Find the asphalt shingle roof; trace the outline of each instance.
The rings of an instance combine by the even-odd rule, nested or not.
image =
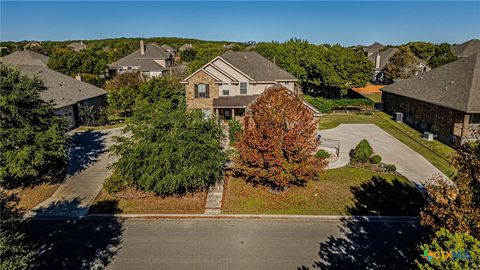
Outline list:
[[[386,65],[390,59],[395,53],[399,51],[399,49],[397,48],[388,48],[386,49],[372,54],[367,58],[375,65],[377,53],[379,56],[380,54],[380,62],[379,69],[382,70]]]
[[[32,78],[37,77],[43,81],[47,89],[39,93],[41,98],[41,99],[47,102],[51,102],[54,104],[54,108],[59,108],[74,104],[80,101],[100,96],[107,95],[106,91],[98,87],[78,80],[71,77],[55,71],[43,66],[27,65],[21,65],[19,68],[22,74]]]
[[[233,51],[229,51],[220,56],[223,59],[256,81],[264,81],[287,80],[296,80],[295,77],[262,56],[256,52],[246,51],[248,52]]]
[[[480,113],[480,52],[470,56],[439,67],[423,74],[406,79],[385,87],[381,90],[391,93],[419,100],[460,111],[470,113]]]
[[[224,96],[217,98],[216,97],[213,101],[213,106],[216,107],[226,107],[230,108],[235,107],[245,107],[247,106],[259,96],[257,95],[240,95],[238,96]]]
[[[73,42],[67,45],[67,46],[73,49],[73,50],[78,52],[82,50],[87,48],[88,47],[87,44],[86,44],[82,42]]]
[[[478,39],[473,39],[460,44],[451,46],[451,50],[453,54],[454,54],[458,57],[467,57],[473,54],[478,53],[480,52],[480,40]]]
[[[137,50],[128,55],[123,58],[108,65],[111,68],[116,68],[128,66],[139,66],[141,71],[162,71],[166,68],[154,61],[155,60],[162,60],[170,58],[170,53],[160,46],[153,43],[148,43],[145,47],[144,55],[141,55],[140,49]]]
[[[369,54],[373,53],[378,52],[384,48],[386,47],[384,45],[377,42],[376,42],[366,47],[363,50]]]
[[[16,51],[10,54],[0,58],[0,62],[4,62],[7,63],[14,65],[37,65],[46,67],[49,58],[45,55],[26,49],[22,51]]]

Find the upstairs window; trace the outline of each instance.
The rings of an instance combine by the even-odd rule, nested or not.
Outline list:
[[[222,85],[222,93],[224,96],[228,96],[229,94],[229,84],[226,84],[226,83]]]
[[[284,83],[287,87],[289,85],[289,81],[285,81]]]
[[[209,98],[209,89],[208,84],[196,84],[195,87],[195,98]]]
[[[247,94],[247,82],[241,82],[240,85],[240,94]]]

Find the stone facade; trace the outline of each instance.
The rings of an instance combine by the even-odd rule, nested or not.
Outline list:
[[[422,132],[431,132],[437,135],[437,139],[448,144],[452,144],[459,141],[463,142],[471,139],[472,133],[480,125],[470,124],[470,114],[456,110],[432,104],[422,101],[394,94],[387,92],[383,92],[382,97],[384,111],[392,115],[398,112],[403,113],[403,121]]]
[[[186,92],[186,104],[188,110],[197,109],[210,110],[211,113],[213,113],[213,100],[219,97],[219,86],[216,82],[215,79],[203,71],[200,71],[190,78],[185,86]],[[209,98],[195,98],[195,84],[209,84]]]

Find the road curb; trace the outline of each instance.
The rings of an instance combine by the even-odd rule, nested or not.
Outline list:
[[[409,216],[352,216],[330,215],[260,215],[238,214],[91,214],[86,216],[74,217],[44,216],[32,217],[33,220],[53,220],[76,219],[98,220],[99,219],[142,219],[146,220],[155,219],[262,219],[267,220],[271,219],[278,220],[299,220],[322,221],[344,221],[367,222],[412,222],[416,223],[419,221],[419,217]]]

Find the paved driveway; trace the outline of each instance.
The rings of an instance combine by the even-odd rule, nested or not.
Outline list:
[[[112,136],[117,136],[121,134],[121,128],[102,131],[75,131],[71,134],[73,142],[70,151],[70,158],[68,174],[67,178],[52,196],[35,207],[29,215],[46,216],[82,216],[86,215],[90,204],[101,190],[104,181],[111,173],[108,167],[113,161],[106,150],[113,144]]]
[[[367,139],[371,145],[375,153],[382,157],[382,162],[387,163],[395,164],[398,172],[417,185],[423,186],[426,183],[435,175],[440,175],[447,178],[445,175],[419,154],[380,128],[373,124],[342,124],[337,127],[332,129],[320,131],[322,138],[340,140],[340,149],[339,160],[330,164],[328,168],[336,168],[344,166],[348,164],[350,159],[349,153],[363,138]]]

